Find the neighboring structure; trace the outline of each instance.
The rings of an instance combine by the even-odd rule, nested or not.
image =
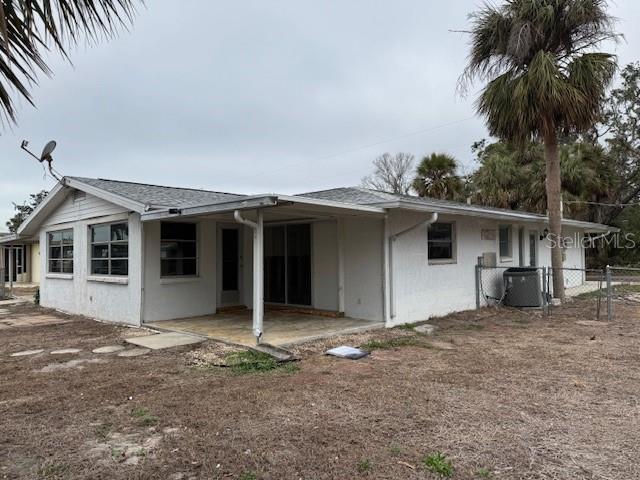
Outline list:
[[[359,188],[341,188],[293,196],[272,194],[250,196],[89,178],[65,177],[20,227],[17,235],[0,240],[1,245],[19,244],[43,246],[40,261],[41,305],[105,320],[132,324],[212,314],[220,307],[240,305],[253,309],[254,334],[261,334],[265,303],[292,305],[335,312],[358,319],[382,321],[388,326],[417,321],[456,311],[475,308],[474,268],[480,256],[499,265],[550,265],[550,252],[543,232],[547,226],[547,217],[536,214],[392,194]],[[608,226],[564,219],[565,232],[581,238],[585,233],[609,231]],[[585,250],[580,244],[567,248],[565,266],[585,268]]]
[[[24,241],[16,242],[17,236],[6,233],[0,233],[0,271],[2,271],[2,277],[0,280],[7,283],[22,284],[39,283],[40,279],[40,252],[38,240],[28,242]]]

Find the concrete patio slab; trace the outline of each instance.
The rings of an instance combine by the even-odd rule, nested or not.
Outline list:
[[[155,350],[175,347],[195,344],[203,342],[205,338],[188,334],[175,332],[172,332],[124,339],[128,343]]]
[[[270,310],[265,312],[263,342],[280,347],[284,347],[333,336],[384,328],[384,323],[344,317],[328,317],[324,316],[298,313],[284,310]],[[251,312],[247,310],[198,317],[154,322],[146,325],[161,330],[182,332],[200,335],[211,339],[233,344],[247,346],[255,346],[256,342],[252,332],[252,323]]]

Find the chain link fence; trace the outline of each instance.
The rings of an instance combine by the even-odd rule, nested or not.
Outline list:
[[[609,285],[608,292],[610,316],[613,317],[615,314],[616,306],[624,304],[640,304],[640,268],[634,267],[607,267],[606,271]]]
[[[484,266],[478,265],[476,269],[476,308],[500,305],[519,308],[538,308],[548,315],[557,302],[554,298],[553,269],[549,267],[512,267]],[[592,300],[594,317],[599,318],[606,316],[611,320],[613,312],[612,301],[616,284],[614,269],[596,269],[562,268],[564,295],[568,302],[577,299]],[[627,279],[636,283],[638,300],[640,304],[640,268],[632,275],[627,271]]]

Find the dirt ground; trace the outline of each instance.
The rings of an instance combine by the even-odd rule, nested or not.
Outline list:
[[[183,479],[438,479],[422,462],[429,455],[441,451],[454,466],[453,478],[540,479],[640,479],[640,305],[616,305],[616,319],[610,324],[593,323],[593,300],[584,299],[555,310],[548,319],[534,312],[489,309],[453,315],[430,322],[438,327],[435,336],[427,337],[406,329],[385,330],[309,344],[296,349],[299,369],[283,369],[267,373],[239,375],[201,360],[216,357],[217,344],[160,351],[133,358],[93,354],[92,348],[120,343],[134,330],[42,311],[34,307],[16,306],[0,317],[6,328],[0,329],[0,478]],[[364,360],[352,361],[323,356],[325,347],[341,344],[366,344],[397,347],[376,350]],[[41,354],[13,358],[9,354],[28,349],[45,349]],[[52,356],[51,349],[82,348],[82,353]],[[43,316],[58,318],[62,323],[15,320]]]

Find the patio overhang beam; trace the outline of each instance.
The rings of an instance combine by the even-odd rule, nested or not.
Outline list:
[[[141,218],[143,222],[157,220],[186,217],[202,216],[228,213],[232,213],[237,210],[249,210],[259,208],[272,207],[281,204],[278,200],[278,196],[271,195],[267,196],[263,196],[247,197],[237,200],[209,205],[181,208],[169,208],[158,211],[153,211],[142,214]]]

